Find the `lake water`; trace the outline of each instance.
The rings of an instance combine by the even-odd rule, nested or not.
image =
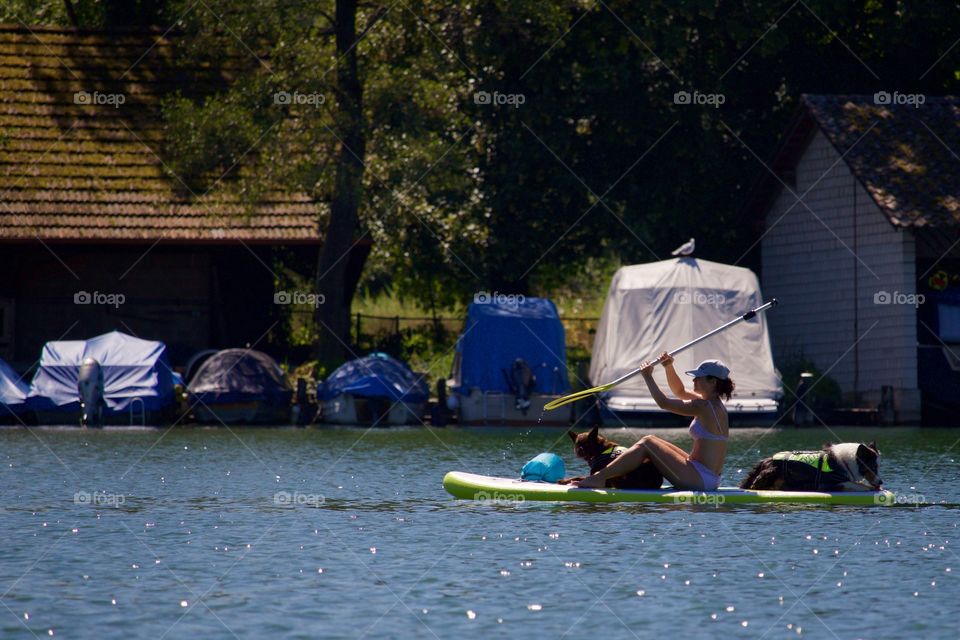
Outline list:
[[[960,557],[958,553],[960,429],[834,429],[843,441],[879,440],[885,486],[913,500],[947,505],[874,508],[760,505],[748,507],[538,504],[500,505],[456,501],[441,489],[443,473],[453,469],[514,476],[526,459],[550,449],[565,457],[570,475],[584,473],[562,431],[434,429],[204,429],[83,431],[69,429],[0,429],[0,533],[0,637],[127,638],[426,638],[561,637],[957,638],[960,607]],[[778,450],[813,448],[834,437],[824,430],[734,431],[723,484],[735,484],[755,461]],[[628,445],[642,433],[612,429],[604,434]],[[690,442],[682,430],[657,432],[686,447]]]

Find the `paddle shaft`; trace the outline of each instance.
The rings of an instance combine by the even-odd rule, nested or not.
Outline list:
[[[732,320],[669,352],[667,356],[672,357],[693,346],[717,334],[742,321],[749,320],[770,308],[777,305],[777,300],[774,298],[768,302]],[[635,376],[641,372],[644,367],[640,367],[632,371],[603,386],[608,389],[612,388]],[[658,358],[651,364],[657,364],[661,362],[663,358]]]

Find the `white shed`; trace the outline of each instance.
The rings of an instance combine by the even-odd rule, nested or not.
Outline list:
[[[871,96],[803,96],[799,112],[788,129],[776,155],[753,190],[747,206],[764,224],[761,247],[761,277],[764,294],[780,299],[780,309],[769,317],[776,361],[801,354],[838,382],[850,405],[878,407],[883,386],[892,387],[897,422],[957,423],[960,398],[960,252],[957,248],[960,237],[960,101],[950,97],[927,97],[921,105],[896,104],[896,94]]]

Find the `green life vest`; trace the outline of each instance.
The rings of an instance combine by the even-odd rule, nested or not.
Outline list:
[[[620,446],[610,446],[588,462],[592,473],[596,473],[600,469],[605,467],[614,459],[626,451],[628,447]]]
[[[775,460],[784,460],[804,463],[824,473],[830,473],[834,470],[830,467],[827,456],[824,452],[808,451],[786,451],[777,453],[772,458]]]

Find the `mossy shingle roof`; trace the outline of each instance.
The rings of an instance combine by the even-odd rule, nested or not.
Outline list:
[[[906,96],[886,93],[876,96],[806,95],[802,99],[824,133],[841,153],[853,172],[864,185],[873,199],[894,225],[903,227],[952,226],[960,224],[960,100],[953,97],[922,96],[922,104],[911,104]]]
[[[782,181],[770,173],[780,176],[793,169],[817,129],[825,135],[892,225],[907,228],[944,228],[960,226],[960,99],[949,96],[922,96],[922,102],[897,94],[881,95],[803,95],[797,115],[788,128],[777,153],[749,194],[745,207],[762,217],[782,187]]]
[[[193,193],[166,167],[160,101],[179,89],[195,88],[198,84],[224,81],[210,69],[184,69],[173,64],[174,44],[160,32],[80,32],[67,29],[0,26],[0,241],[28,240],[144,242],[158,239],[200,243],[236,240],[260,243],[319,243],[318,205],[305,196],[271,191],[252,205],[242,202],[222,181],[205,193]]]

